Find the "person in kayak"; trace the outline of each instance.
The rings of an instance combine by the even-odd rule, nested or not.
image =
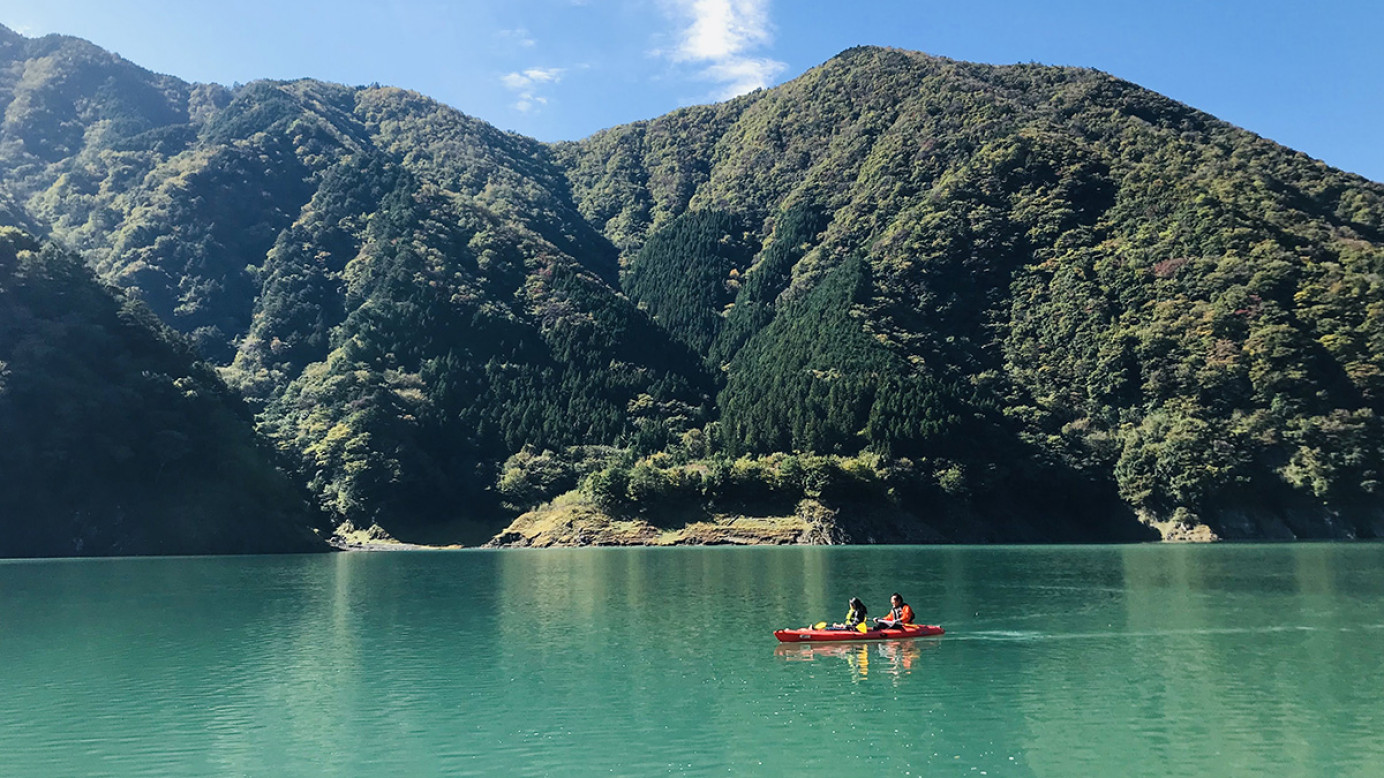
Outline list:
[[[827,629],[834,630],[854,630],[867,619],[867,610],[860,598],[852,597],[848,602],[848,612],[845,623],[837,623],[832,625]]]
[[[881,629],[896,628],[913,623],[914,615],[912,608],[904,602],[899,593],[894,593],[891,597],[891,609],[888,616],[875,619],[876,627]]]

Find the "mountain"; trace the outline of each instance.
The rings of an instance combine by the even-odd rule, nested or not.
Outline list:
[[[875,48],[847,52],[788,84],[715,106],[691,108],[555,147],[582,213],[624,250],[629,294],[726,378],[717,398],[722,436],[732,453],[873,451],[897,457],[955,460],[975,491],[1010,490],[1017,471],[1040,469],[1039,482],[1075,476],[1114,486],[1122,503],[1149,521],[1172,519],[1232,536],[1374,535],[1379,528],[1381,361],[1380,272],[1384,258],[1384,189],[1129,83],[1092,70],[1025,65],[993,67]]]
[[[323,508],[362,527],[377,523],[418,534],[448,524],[466,540],[484,540],[504,523],[492,491],[496,464],[521,448],[623,443],[639,436],[656,446],[668,433],[703,421],[713,383],[689,353],[617,291],[616,250],[577,213],[564,176],[537,141],[506,133],[411,92],[390,88],[353,88],[311,81],[251,84],[234,91],[156,76],[78,39],[9,37],[0,55],[9,57],[0,92],[5,117],[0,153],[5,186],[31,219],[83,254],[96,271],[189,338],[260,413],[260,430],[294,461]]]
[[[307,551],[326,547],[310,530],[320,519],[308,504],[307,494],[276,467],[275,456],[257,439],[246,407],[179,337],[157,321],[147,309],[97,282],[80,260],[11,227],[0,228],[0,425],[6,444],[0,448],[0,557]]]
[[[79,39],[28,39],[4,30],[0,35],[0,215],[80,252],[94,270],[188,338],[257,413],[259,431],[285,455],[324,511],[363,527],[375,522],[408,539],[486,539],[518,512],[575,489],[564,501],[601,520],[688,521],[736,515],[835,514],[835,539],[1068,540],[1137,538],[1146,528],[1234,537],[1350,537],[1384,532],[1379,493],[1384,363],[1384,189],[1099,71],[1034,65],[986,66],[873,47],[852,49],[784,86],[551,145],[505,132],[407,90],[311,82],[259,82],[231,89],[155,75]]]

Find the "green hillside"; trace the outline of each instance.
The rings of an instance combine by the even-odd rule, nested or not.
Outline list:
[[[796,450],[955,460],[978,489],[1013,489],[1020,470],[1113,484],[1124,504],[1149,518],[1204,519],[1226,535],[1371,533],[1378,516],[1381,457],[1381,264],[1384,260],[1384,186],[1341,172],[1141,88],[1095,71],[1027,65],[995,68],[904,52],[861,47],[787,84],[710,108],[693,108],[556,147],[581,211],[625,251],[629,294],[722,369],[719,431],[727,451],[749,453]],[[760,241],[757,256],[732,259],[705,251],[718,236],[688,233],[688,223],[726,223],[720,246]],[[723,276],[712,283],[669,257],[699,257]]]
[[[275,455],[258,441],[243,403],[144,307],[97,283],[81,261],[12,228],[0,228],[0,425],[6,444],[0,448],[0,557],[307,551],[326,547],[309,529],[321,519],[308,505],[305,492],[274,466]]]
[[[263,81],[231,89],[155,75],[81,40],[0,33],[0,217],[58,240],[188,338],[256,412],[259,426],[330,515],[413,539],[483,541],[520,512],[569,490],[614,518],[790,514],[803,501],[892,517],[855,539],[1117,539],[1141,536],[1139,519],[1239,537],[1366,537],[1380,532],[1384,393],[1384,189],[1099,71],[1029,65],[990,67],[877,48],[852,49],[786,85],[550,146],[513,135],[404,89]]]
[[[615,248],[576,213],[562,172],[547,161],[547,149],[402,89],[347,87],[310,81],[250,84],[233,91],[157,77],[77,39],[15,39],[6,48],[23,77],[6,86],[6,142],[0,145],[5,185],[27,213],[65,243],[81,249],[95,269],[187,336],[260,413],[260,430],[288,455],[325,510],[364,527],[376,522],[407,535],[442,529],[481,542],[507,521],[493,489],[498,463],[525,446],[560,448],[588,443],[655,446],[705,419],[713,386],[693,357],[619,294]],[[69,113],[39,109],[80,88],[88,96]],[[59,155],[46,140],[63,132],[68,140]]]

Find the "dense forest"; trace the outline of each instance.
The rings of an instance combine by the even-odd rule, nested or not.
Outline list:
[[[122,291],[101,291],[187,361],[180,370],[143,368],[135,355],[62,347],[72,369],[196,376],[227,418],[253,418],[257,439],[232,436],[245,466],[280,466],[328,523],[378,524],[404,539],[483,542],[519,513],[567,494],[613,517],[791,513],[804,502],[891,519],[845,539],[1036,540],[1127,539],[1203,527],[1222,537],[1369,537],[1384,531],[1384,280],[1384,189],[1100,71],[1035,65],[987,66],[880,48],[855,48],[779,87],[550,145],[519,137],[404,89],[266,80],[230,89],[153,74],[81,40],[57,36],[30,40],[0,27],[0,220],[54,245],[9,242],[22,290],[85,271]],[[175,441],[173,421],[128,416],[123,433],[139,440],[122,462],[147,498],[119,516],[177,502],[154,483],[222,491],[269,474],[192,472],[212,454]],[[30,488],[7,487],[4,521],[38,528],[48,517],[117,514],[63,503],[59,484],[98,464],[33,456],[42,442],[7,447]],[[9,329],[0,334],[0,403],[31,402],[12,388],[51,368],[4,357],[16,347]],[[63,406],[88,402],[80,382],[63,379],[45,398]],[[224,501],[198,520],[232,526],[246,509]],[[0,429],[9,441],[36,434],[0,407]]]
[[[301,551],[325,547],[311,529],[331,530],[309,503],[308,495],[276,465],[276,454],[256,435],[248,409],[186,344],[140,304],[99,283],[79,259],[12,227],[0,228],[0,428],[5,434],[0,452],[0,557]]]

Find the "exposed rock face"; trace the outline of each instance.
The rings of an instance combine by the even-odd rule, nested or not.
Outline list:
[[[522,515],[486,545],[492,547],[628,546],[633,545],[664,546],[691,545],[832,545],[849,541],[836,522],[837,513],[813,501],[804,500],[793,515],[765,517],[723,515],[673,528],[660,528],[642,519],[623,519],[612,517],[590,503],[569,503],[546,506]]]
[[[1150,522],[1150,526],[1156,529],[1164,542],[1178,542],[1197,543],[1216,542],[1223,539],[1205,525],[1176,520]]]
[[[787,514],[713,512],[702,510],[652,510],[634,517],[613,516],[577,493],[567,493],[551,503],[522,515],[489,542],[486,547],[559,547],[649,545],[653,546],[753,544],[778,545],[997,543],[1024,543],[1097,541],[1110,542],[1159,540],[1153,529],[1136,523],[1129,532],[1075,535],[1039,518],[1014,512],[1000,522],[983,522],[963,504],[930,506],[928,510],[912,510],[893,504],[857,503],[830,505],[814,499],[803,499]]]

